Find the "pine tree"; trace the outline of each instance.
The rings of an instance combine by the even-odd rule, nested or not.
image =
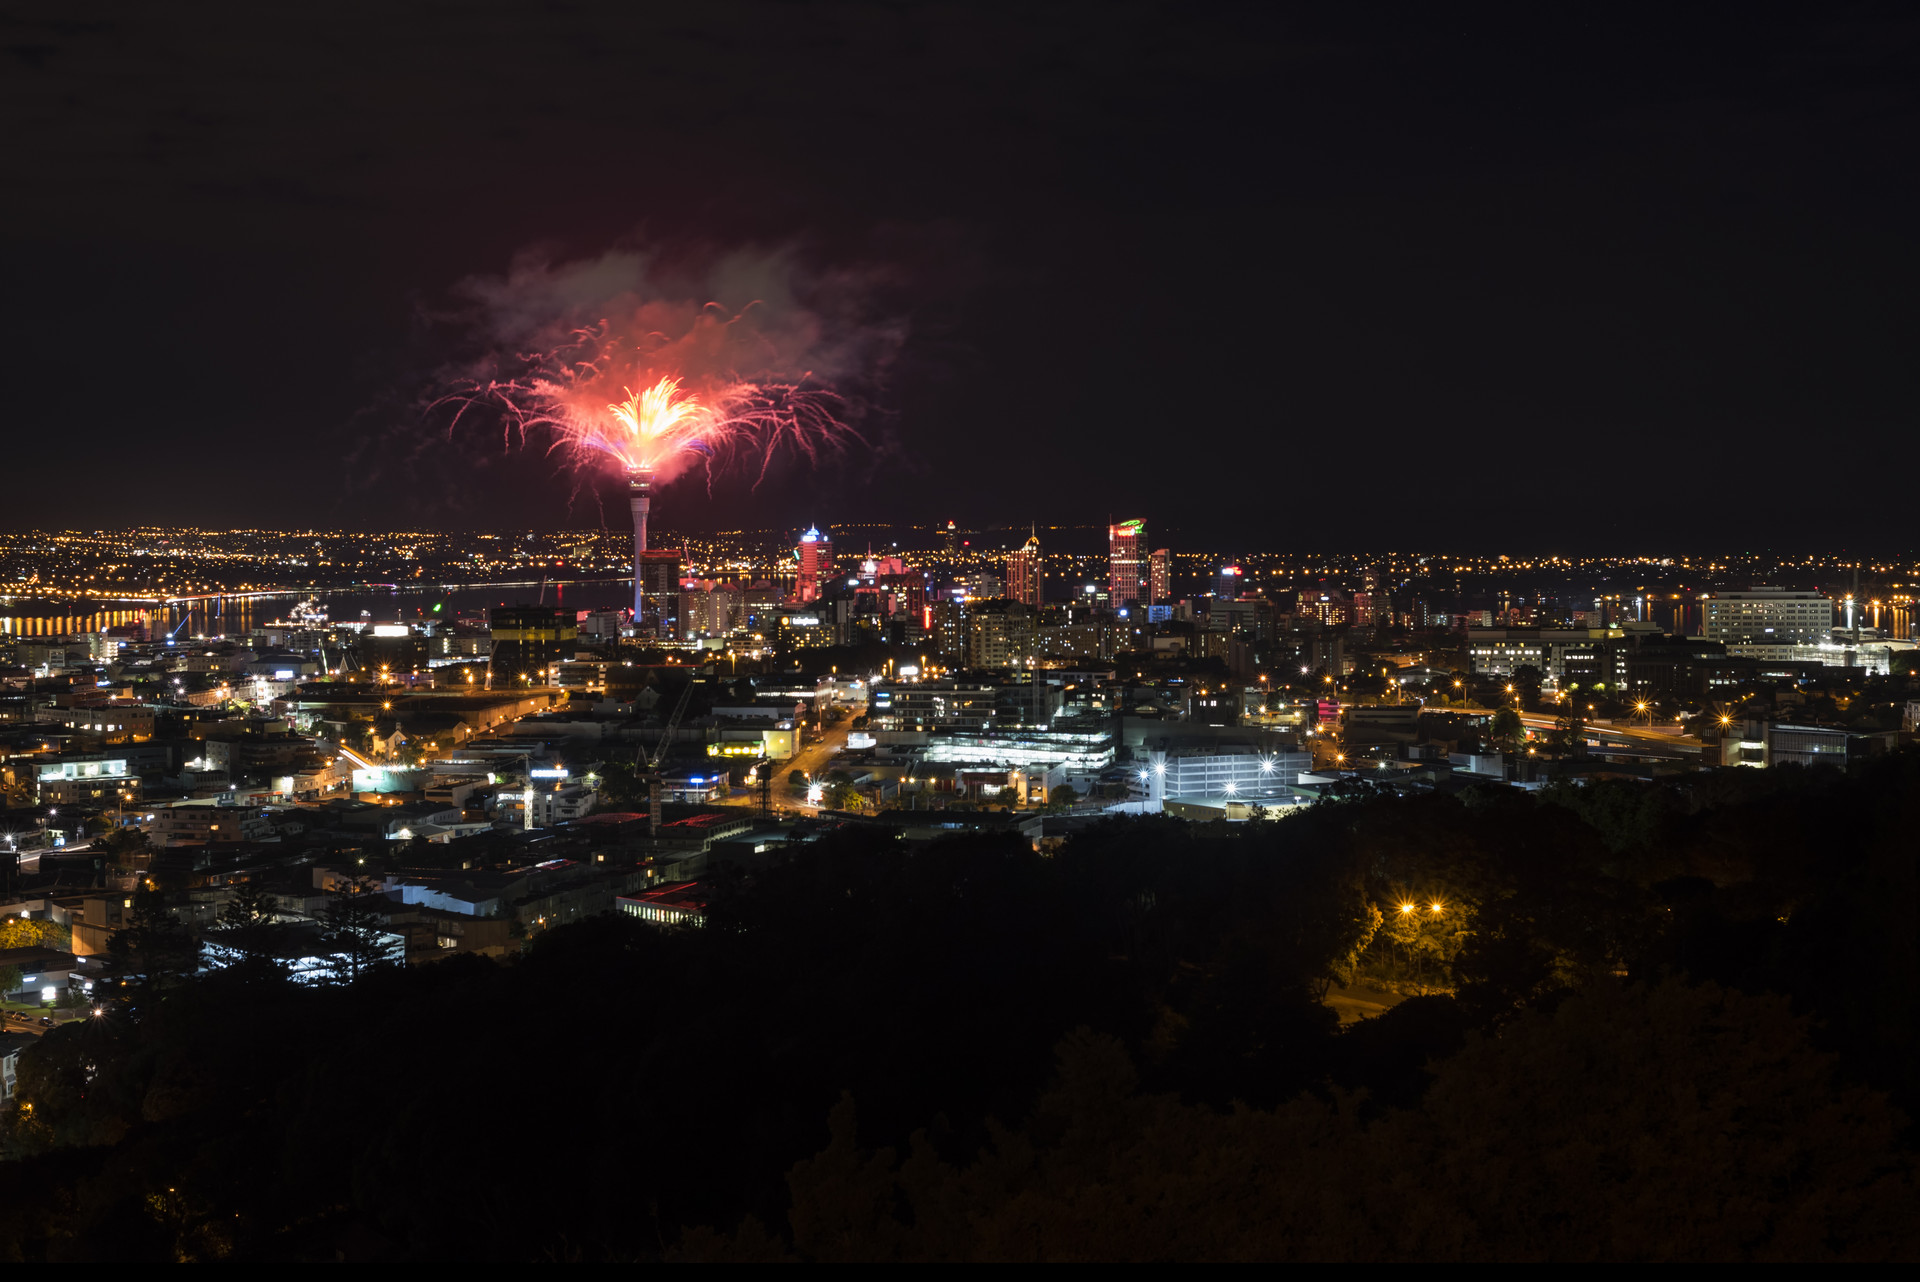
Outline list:
[[[219,914],[219,922],[226,927],[249,927],[273,922],[276,918],[277,899],[250,881],[235,887],[234,893]]]
[[[108,951],[118,973],[140,979],[148,988],[166,987],[198,971],[200,963],[200,940],[169,911],[163,893],[143,889],[136,892],[128,924],[108,938]]]
[[[366,877],[356,877],[338,885],[322,919],[321,944],[333,962],[333,974],[336,982],[352,983],[371,970],[388,963],[384,938],[387,924],[380,884]]]

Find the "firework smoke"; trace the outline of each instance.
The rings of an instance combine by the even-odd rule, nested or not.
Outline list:
[[[827,377],[857,355],[856,344],[828,341],[820,317],[794,300],[784,259],[741,256],[723,260],[704,282],[675,281],[639,254],[621,253],[570,265],[524,260],[504,279],[467,282],[464,291],[478,310],[492,349],[435,407],[452,409],[451,426],[457,431],[478,412],[499,421],[512,444],[535,440],[586,472],[612,464],[650,484],[667,484],[697,464],[711,474],[737,466],[763,478],[770,463],[783,452],[813,461],[858,439]]]
[[[435,407],[452,407],[451,431],[476,414],[498,416],[510,445],[541,437],[584,478],[614,463],[625,472],[634,534],[634,619],[637,628],[661,624],[660,601],[649,602],[644,581],[652,491],[700,463],[710,479],[730,466],[752,470],[756,487],[776,458],[787,453],[812,462],[858,438],[842,414],[847,401],[824,380],[823,371],[889,353],[898,335],[887,329],[852,327],[863,340],[830,342],[818,312],[800,305],[788,285],[794,276],[785,260],[741,255],[721,260],[707,280],[676,282],[642,255],[626,253],[556,267],[543,260],[522,260],[504,280],[468,281],[463,291],[477,310],[488,352]]]

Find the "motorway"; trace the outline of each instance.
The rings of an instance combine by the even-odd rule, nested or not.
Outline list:
[[[1685,744],[1686,740],[1677,727],[1655,728],[1586,722],[1583,726],[1587,733],[1603,737],[1614,736],[1677,748]],[[1560,719],[1556,716],[1528,713],[1520,713],[1522,724],[1531,730],[1551,732],[1557,728]]]

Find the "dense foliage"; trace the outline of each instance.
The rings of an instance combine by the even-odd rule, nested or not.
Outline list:
[[[1913,912],[1920,754],[1899,753],[1846,774],[1788,769],[1449,797],[1357,796],[1275,822],[1213,827],[1156,819],[1104,823],[1044,858],[1017,841],[953,840],[918,849],[853,830],[719,890],[704,928],[665,932],[612,915],[543,934],[512,964],[464,958],[308,991],[266,966],[184,981],[47,1036],[20,1059],[20,1109],[4,1120],[0,1249],[23,1259],[281,1258],[1881,1258],[1920,1252],[1906,1110],[1920,1094],[1915,1042],[1920,924]],[[1342,1031],[1322,996],[1354,979],[1433,990]]]

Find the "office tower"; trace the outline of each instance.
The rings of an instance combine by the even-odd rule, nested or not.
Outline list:
[[[1110,559],[1109,606],[1116,611],[1140,602],[1147,591],[1146,575],[1147,567],[1143,547],[1146,536],[1144,520],[1133,519],[1109,527]]]
[[[979,601],[1008,598],[1009,594],[1008,584],[1003,578],[982,571],[955,575],[954,586],[964,598],[970,601]]]
[[[634,624],[636,636],[671,636],[675,634],[682,569],[682,552],[678,549],[644,550],[638,554],[637,578],[642,586]]]
[[[1038,630],[1038,612],[1034,609],[1014,600],[1002,600],[969,607],[965,627],[966,667],[980,669],[1032,668],[1036,657]]]
[[[927,607],[926,628],[940,654],[952,662],[965,664],[967,611],[962,601],[948,599],[930,602]]]
[[[548,668],[569,656],[578,636],[574,612],[563,608],[523,605],[490,609],[489,616],[491,643],[489,666],[492,684],[497,689],[545,685],[548,681]]]
[[[817,600],[832,572],[832,540],[814,527],[805,532],[800,539],[795,553],[798,564],[796,594],[801,603]]]
[[[1244,581],[1244,575],[1242,567],[1238,565],[1227,565],[1219,568],[1215,579],[1214,595],[1221,600],[1234,600],[1241,594]]]
[[[1147,581],[1147,600],[1149,604],[1164,602],[1170,599],[1171,555],[1168,549],[1163,548],[1154,551],[1150,554]]]
[[[1758,586],[1750,591],[1717,593],[1701,598],[1702,633],[1708,640],[1732,644],[1813,645],[1830,640],[1835,623],[1834,603],[1821,593]]]
[[[693,590],[680,592],[677,631],[682,639],[691,640],[706,637],[724,637],[739,624],[742,614],[742,594],[736,587],[707,582],[700,584]]]
[[[955,522],[951,519],[947,522],[944,534],[944,552],[949,557],[954,556],[957,550],[957,530]]]
[[[1008,597],[1015,601],[1039,610],[1043,601],[1041,551],[1036,529],[1022,547],[1009,554],[1007,569]]]

